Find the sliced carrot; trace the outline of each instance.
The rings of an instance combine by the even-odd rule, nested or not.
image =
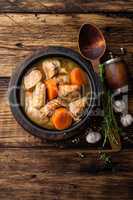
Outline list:
[[[52,79],[50,79],[46,81],[45,82],[47,90],[48,101],[49,100],[51,100],[58,96],[58,90],[56,82],[56,80]]]
[[[63,130],[70,127],[72,123],[72,117],[70,113],[67,109],[63,108],[59,108],[55,110],[54,114],[53,114],[51,119],[53,124],[54,125],[56,129],[61,130]]]
[[[84,71],[78,67],[77,67],[73,69],[70,74],[70,79],[72,84],[81,85],[79,86],[86,84],[87,83],[87,79],[86,75]]]

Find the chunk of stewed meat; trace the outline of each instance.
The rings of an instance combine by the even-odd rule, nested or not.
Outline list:
[[[64,101],[59,98],[55,99],[54,99],[50,101],[42,108],[40,109],[42,110],[40,110],[43,116],[51,116],[55,110],[56,109],[62,106],[62,107],[66,107],[67,106]]]
[[[75,91],[71,93],[66,96],[60,98],[62,99],[67,103],[69,104],[70,102],[75,101],[80,98],[81,98],[81,93],[79,91]]]
[[[59,71],[60,67],[61,69],[61,64],[59,60],[57,59],[56,59],[50,58],[52,59],[48,59],[44,61],[43,60],[42,67],[45,74],[47,80],[48,79],[53,78]]]
[[[32,70],[31,72],[24,77],[24,86],[26,90],[28,90],[32,88],[42,79],[42,75],[40,71],[38,70]]]
[[[39,109],[35,108],[33,105],[33,97],[32,92],[27,91],[25,94],[25,111],[30,119],[36,123],[40,125],[42,125],[46,123],[48,122],[46,121],[50,120],[46,117],[42,116],[42,115]]]
[[[33,92],[33,107],[38,108],[38,109],[45,105],[46,99],[46,89],[45,84],[44,84],[40,82],[38,83],[37,84]]]
[[[32,92],[28,91],[26,91],[25,94],[25,112],[27,112],[29,107],[33,106],[32,105],[32,100],[33,96]]]
[[[41,111],[33,107],[31,107],[29,108],[27,113],[30,119],[36,123],[40,125],[44,125],[45,124],[49,121],[48,117],[44,116],[43,117],[41,112],[39,112]]]
[[[59,92],[58,93],[59,97],[65,97],[70,94],[74,92],[75,92],[75,91],[80,93],[80,87],[77,85],[59,85]]]
[[[72,114],[72,116],[73,116],[75,120],[79,120],[79,119],[83,113],[84,109],[87,104],[87,97],[83,97],[79,99],[70,103],[69,105],[69,109]]]

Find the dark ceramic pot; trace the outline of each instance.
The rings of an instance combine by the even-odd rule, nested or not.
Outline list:
[[[11,110],[15,118],[20,125],[25,129],[32,134],[41,138],[53,141],[57,141],[66,139],[71,137],[77,134],[82,130],[86,128],[89,124],[89,119],[92,113],[92,110],[95,104],[95,99],[96,101],[98,91],[97,90],[97,85],[98,81],[96,75],[93,70],[91,63],[87,61],[79,54],[73,50],[67,48],[61,47],[47,47],[40,50],[39,50],[21,64],[15,71],[11,78],[9,86],[9,98]],[[20,88],[23,76],[24,76],[27,71],[31,68],[34,63],[38,61],[42,58],[53,57],[53,56],[57,56],[69,58],[76,62],[79,66],[85,70],[88,75],[90,81],[91,89],[91,96],[90,103],[87,108],[86,110],[86,114],[84,116],[81,121],[69,128],[63,131],[49,130],[41,127],[32,122],[25,114],[21,106],[20,101]]]

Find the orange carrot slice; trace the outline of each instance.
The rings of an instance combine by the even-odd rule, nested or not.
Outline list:
[[[54,125],[56,129],[61,130],[62,130],[66,129],[70,127],[72,123],[72,117],[70,113],[67,109],[63,108],[59,108],[55,110],[54,114],[53,114],[51,119],[53,124]]]
[[[87,79],[86,75],[84,71],[78,67],[77,67],[73,69],[70,74],[70,79],[72,84],[81,85],[79,86],[86,84],[87,83]]]
[[[56,80],[52,79],[50,79],[46,81],[45,82],[47,90],[48,101],[49,100],[51,100],[58,96],[58,90],[56,82]]]

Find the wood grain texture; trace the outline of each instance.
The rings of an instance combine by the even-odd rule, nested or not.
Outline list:
[[[106,169],[103,162],[99,160],[98,154],[84,152],[85,157],[82,160],[79,156],[78,152],[72,151],[60,151],[40,149],[5,149],[1,148],[0,151],[0,159],[1,163],[0,168],[0,197],[4,200],[11,200],[12,198],[15,200],[21,200],[25,199],[30,200],[40,200],[44,199],[51,200],[67,199],[72,200],[105,199],[114,199],[119,198],[123,200],[128,200],[132,199],[133,191],[133,177],[130,176],[133,170],[132,159],[132,151],[124,151],[118,154],[112,155],[113,164],[113,168],[109,170]]]
[[[127,50],[127,54],[126,59],[129,66],[130,73],[133,71],[132,66],[133,50],[133,39],[132,34],[133,28],[133,24],[131,19],[124,17],[117,17],[117,21],[114,17],[108,17],[103,15],[95,14],[64,15],[58,15],[42,14],[37,17],[33,14],[5,14],[0,16],[0,70],[0,77],[5,76],[9,77],[11,74],[13,69],[22,62],[24,58],[40,47],[51,45],[55,45],[69,47],[78,50],[78,33],[81,25],[86,22],[90,22],[94,23],[101,28],[105,36],[107,43],[107,48],[115,53],[120,53],[119,47],[125,47]]]
[[[133,11],[133,1],[131,0],[126,1],[126,2],[123,0],[114,0],[116,1],[110,0],[102,0],[98,1],[94,0],[93,1],[87,0],[65,0],[67,1],[61,0],[37,0],[39,1],[33,0],[1,0],[0,3],[0,12],[24,12],[49,13],[78,13],[83,12],[81,13],[96,12],[123,12],[128,13]]]
[[[21,150],[22,151],[18,151],[20,148],[0,148],[0,158],[1,162],[0,169],[0,175],[4,174],[7,171],[15,173],[15,172],[19,173],[22,169],[24,173],[45,173],[45,172],[49,175],[71,175],[71,173],[74,175],[87,175],[87,173],[90,177],[93,173],[100,176],[104,175],[104,173],[109,175],[113,175],[111,170],[107,171],[104,167],[105,162],[101,160],[100,159],[99,153],[89,152],[85,150],[83,151],[77,150],[73,150],[71,149],[67,151],[62,149],[63,150],[60,150],[40,148],[36,147],[38,148],[21,148]],[[115,167],[115,173],[114,175],[118,175],[118,171],[121,176],[125,176],[132,172],[133,168],[132,161],[132,150],[123,150],[122,152],[110,154],[112,155],[112,166],[110,167]],[[84,156],[83,158],[79,157],[81,152]],[[9,166],[8,163],[12,163]],[[118,157],[119,155],[119,161],[118,159],[117,161]]]
[[[103,162],[99,160],[98,153],[79,149],[60,149],[53,147],[49,144],[45,143],[26,132],[18,125],[11,114],[8,103],[7,92],[9,81],[12,71],[22,62],[24,58],[41,47],[49,45],[60,45],[78,50],[77,43],[79,27],[86,22],[92,22],[99,26],[104,33],[108,44],[108,48],[114,52],[119,54],[119,48],[123,47],[127,48],[126,62],[128,63],[129,73],[133,77],[133,70],[132,66],[133,56],[133,38],[132,34],[133,30],[133,0],[102,0],[98,1],[82,0],[37,0],[0,0],[0,92],[0,182],[0,199],[5,200],[84,200],[113,200],[117,199],[126,200],[131,200],[133,196],[133,154],[132,145],[125,141],[128,148],[132,148],[112,155],[113,164],[113,168],[107,170]],[[131,90],[129,101],[129,110],[133,113],[133,99]],[[81,158],[81,152],[85,155]],[[132,135],[132,128],[130,132]]]

